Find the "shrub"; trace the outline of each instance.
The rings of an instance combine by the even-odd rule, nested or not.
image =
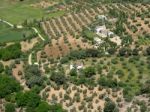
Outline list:
[[[116,73],[119,77],[123,77],[124,75],[124,74],[123,70],[117,70]]]
[[[64,74],[60,72],[52,72],[51,77],[50,75],[50,79],[59,85],[65,84],[67,80]]]
[[[117,81],[112,79],[109,79],[105,77],[101,77],[100,79],[99,77],[98,83],[102,86],[107,87],[114,88],[119,86]]]
[[[104,112],[119,112],[119,111],[115,103],[111,101],[108,101],[105,103]]]
[[[111,62],[113,64],[117,64],[118,63],[117,59],[112,59]]]
[[[72,69],[70,72],[70,75],[73,76],[77,76],[77,70],[76,69]]]
[[[94,67],[88,67],[84,69],[84,74],[86,77],[90,77],[96,74],[96,71]]]

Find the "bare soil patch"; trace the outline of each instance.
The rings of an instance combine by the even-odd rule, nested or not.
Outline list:
[[[21,44],[21,48],[22,52],[24,52],[28,51],[33,48],[35,44],[39,41],[38,38],[34,38],[29,41],[22,41]]]
[[[40,2],[35,4],[31,4],[32,7],[39,8],[46,8],[54,5],[58,2],[51,1],[43,0]]]
[[[59,38],[58,40],[54,40],[53,38],[52,43],[52,45],[46,45],[44,51],[45,51],[47,56],[53,57],[57,58],[56,57],[67,55],[70,51],[71,50],[76,50],[80,48],[83,49],[89,48],[93,47],[89,44],[85,42],[81,42],[83,41],[80,39],[73,38],[73,36],[69,35],[68,34],[65,38],[63,37]],[[67,43],[64,42],[67,41]]]

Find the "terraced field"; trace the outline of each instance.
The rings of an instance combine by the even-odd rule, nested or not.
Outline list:
[[[118,4],[114,4],[110,5],[106,4],[108,5],[99,6],[95,8],[92,8],[86,9],[83,11],[79,13],[74,13],[68,14],[62,17],[54,19],[50,19],[49,21],[45,21],[41,22],[42,26],[45,31],[46,34],[53,38],[61,36],[66,33],[72,34],[76,34],[79,30],[80,32],[82,28],[85,27],[90,24],[94,21],[96,16],[99,15],[104,14],[102,15],[107,15],[110,9],[119,10],[123,11],[128,13],[129,16],[131,16],[136,13],[143,13],[143,12],[147,13],[148,18],[146,19],[145,17],[145,21],[149,21],[150,18],[149,17],[148,11],[150,10],[150,5],[148,4],[124,4],[126,5]],[[138,17],[137,20],[139,20]],[[58,21],[59,18],[59,23]],[[147,25],[149,25],[148,23]],[[149,30],[148,28],[147,30]],[[144,23],[144,20],[143,21]]]
[[[109,15],[109,13],[113,8],[113,10],[117,10],[125,12],[128,16],[127,23],[124,24],[125,30],[125,34],[131,36],[135,42],[139,41],[138,38],[139,35],[144,35],[145,31],[147,34],[150,33],[150,15],[148,11],[150,10],[150,5],[148,4],[110,4],[112,5],[105,4],[104,6],[100,5],[96,7],[92,8],[85,9],[82,11],[78,13],[70,13],[58,18],[56,18],[41,22],[41,25],[47,36],[51,39],[52,39],[52,44],[54,40],[58,41],[62,39],[62,38],[67,39],[66,42],[69,38],[71,39],[73,35],[73,37],[77,37],[80,33],[84,27],[86,27],[95,21],[97,16],[100,15],[105,15],[109,18],[111,19],[111,15]],[[59,42],[55,45],[53,44],[54,47],[50,48],[49,49],[49,51],[52,51],[49,55],[50,56],[54,55],[53,54],[53,50],[56,46],[60,48],[60,49],[64,49],[61,42],[60,44]],[[60,52],[56,55],[52,57],[62,56],[62,54],[66,54],[66,53],[62,53]],[[141,43],[148,43],[141,39],[140,42]],[[71,45],[74,43],[70,42],[68,43]],[[68,51],[69,52],[68,48],[66,48],[66,52]],[[75,48],[75,46],[71,47],[74,48]],[[48,48],[47,46],[46,49],[48,49]],[[113,23],[114,25],[116,24],[114,23]],[[82,38],[79,39],[82,40]]]

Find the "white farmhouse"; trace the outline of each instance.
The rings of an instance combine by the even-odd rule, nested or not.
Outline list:
[[[107,32],[108,37],[113,37],[114,35],[114,33],[110,31]]]
[[[83,65],[78,65],[76,66],[78,70],[79,70],[83,68]]]
[[[96,29],[96,34],[101,37],[103,38],[110,37],[110,40],[118,45],[121,45],[121,41],[120,37],[115,35],[114,32],[113,32],[108,29],[107,29],[105,25],[101,26],[97,26]],[[94,40],[96,43],[95,47],[99,46],[98,45],[102,43],[102,40],[97,37],[95,38],[94,39]]]
[[[107,30],[105,25],[101,26],[96,27],[96,34],[99,35],[99,36],[104,38],[107,37]]]
[[[79,70],[83,68],[83,66],[84,68],[83,63],[79,63],[77,64],[70,64],[70,70],[75,69]]]
[[[104,15],[98,15],[98,17],[97,15],[98,19],[105,20],[107,20],[107,17]]]
[[[71,64],[70,66],[70,70],[74,69],[75,68],[74,65]]]

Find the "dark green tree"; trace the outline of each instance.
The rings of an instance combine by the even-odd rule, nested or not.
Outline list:
[[[96,74],[96,71],[94,67],[88,67],[83,70],[85,76],[87,77],[91,77]]]
[[[119,111],[115,103],[111,101],[108,101],[105,103],[104,112],[119,112]]]
[[[11,103],[7,103],[5,106],[5,112],[15,112],[15,105]]]
[[[45,101],[41,102],[40,103],[36,109],[36,112],[46,112],[50,111],[50,105],[47,104],[47,102],[43,102]]]
[[[38,67],[38,66],[33,65],[31,66],[27,66],[24,71],[25,71],[24,76],[25,74],[26,84],[29,85],[27,86],[31,88],[35,86],[42,86],[43,84],[43,80],[44,82],[42,75],[41,76],[41,72]]]
[[[28,106],[26,107],[36,108],[39,104],[41,99],[40,96],[35,93],[36,92],[30,91],[28,91],[24,93],[22,92],[20,92],[16,94],[16,102],[18,106],[22,106],[23,107]]]
[[[71,69],[70,71],[70,75],[73,76],[77,76],[77,70],[75,69]]]
[[[15,43],[15,44],[8,46],[4,48],[0,49],[0,59],[4,60],[5,61],[10,60],[8,59],[13,59],[20,58],[21,54],[22,54],[21,50],[21,46],[20,43]]]
[[[65,84],[67,80],[65,76],[62,72],[52,72],[50,78],[50,79],[56,83],[56,84],[60,85]]]
[[[8,95],[12,93],[20,91],[21,89],[20,85],[16,80],[9,76],[5,75],[0,75],[0,98],[3,98]]]

